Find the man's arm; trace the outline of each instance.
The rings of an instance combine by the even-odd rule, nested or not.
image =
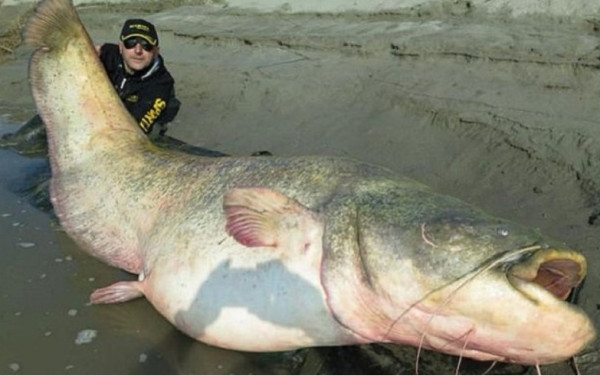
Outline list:
[[[155,123],[167,123],[173,120],[179,110],[180,102],[175,96],[174,85],[171,83],[149,88],[147,99],[142,102],[144,105],[139,107],[137,112],[141,115],[135,117],[139,120],[139,125],[146,134],[151,132]]]
[[[167,102],[165,98],[160,97],[156,97],[151,101],[149,102],[150,108],[143,112],[141,117],[139,120],[139,125],[146,134],[150,133],[154,124],[161,116],[163,112],[167,107]]]

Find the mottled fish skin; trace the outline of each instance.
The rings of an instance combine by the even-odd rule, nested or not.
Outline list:
[[[403,343],[483,360],[497,360],[527,364],[551,363],[571,357],[594,339],[596,331],[583,311],[564,302],[564,295],[586,275],[584,256],[519,225],[492,217],[456,199],[435,193],[425,186],[380,167],[352,160],[330,157],[240,157],[206,158],[158,148],[146,138],[113,91],[91,42],[70,0],[48,0],[41,2],[27,28],[27,43],[37,48],[30,63],[31,86],[39,112],[47,127],[52,176],[50,197],[62,226],[86,251],[107,263],[141,276],[138,281],[122,282],[94,291],[90,300],[95,303],[118,303],[145,296],[163,316],[189,336],[216,346],[247,351],[278,351],[310,346],[325,346],[377,342]]]

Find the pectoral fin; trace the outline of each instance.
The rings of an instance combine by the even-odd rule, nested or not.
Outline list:
[[[315,213],[297,201],[274,190],[266,188],[236,188],[225,193],[223,206],[227,217],[226,231],[240,243],[249,247],[274,247],[279,248],[305,250],[322,235],[322,227]]]

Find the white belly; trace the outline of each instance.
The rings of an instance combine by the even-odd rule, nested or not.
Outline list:
[[[320,279],[320,262],[304,262],[298,259],[286,260],[281,257],[271,248],[244,248],[236,245],[234,252],[252,252],[252,257],[227,257],[230,252],[220,250],[222,256],[209,258],[197,257],[186,259],[172,255],[156,262],[144,283],[145,295],[155,307],[176,326],[185,333],[203,342],[221,347],[249,351],[279,351],[302,347],[356,343],[357,339],[334,319],[328,307]]]

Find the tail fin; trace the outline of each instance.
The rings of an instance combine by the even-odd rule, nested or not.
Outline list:
[[[80,36],[82,31],[86,35],[85,31],[78,16],[71,0],[44,0],[36,6],[35,13],[29,21],[25,30],[25,41],[29,46],[45,48],[58,48],[66,43],[75,36]]]

